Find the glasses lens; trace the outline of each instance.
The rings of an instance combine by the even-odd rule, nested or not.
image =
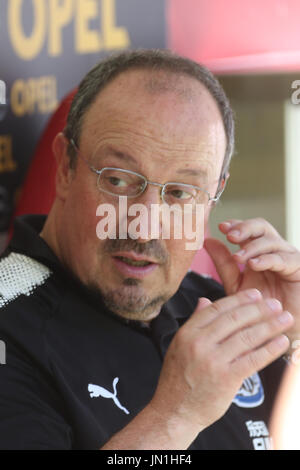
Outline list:
[[[209,201],[209,197],[207,192],[203,190],[197,189],[192,186],[180,184],[175,184],[171,183],[165,185],[164,196],[164,200],[168,205],[176,204],[180,204],[182,207],[186,204],[192,205],[193,207],[197,204],[207,204]]]
[[[99,176],[98,181],[98,185],[99,189],[110,194],[122,196],[126,196],[131,197],[136,196],[143,192],[146,185],[146,181],[140,176],[130,172],[124,170],[109,168],[104,168]]]

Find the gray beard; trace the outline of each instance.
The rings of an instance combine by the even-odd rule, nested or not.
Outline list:
[[[144,322],[151,320],[159,314],[162,306],[170,297],[166,293],[157,295],[155,298],[150,299],[139,285],[139,280],[129,278],[124,280],[120,287],[113,290],[104,291],[96,285],[89,285],[88,287],[95,293],[102,296],[101,298],[107,308],[113,313],[126,319]]]

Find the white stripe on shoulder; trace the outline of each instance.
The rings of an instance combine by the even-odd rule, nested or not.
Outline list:
[[[30,296],[36,288],[44,283],[49,278],[52,273],[51,270],[44,265],[29,257],[18,253],[13,252],[0,261],[0,308],[22,295]]]

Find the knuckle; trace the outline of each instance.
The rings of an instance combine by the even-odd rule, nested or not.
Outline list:
[[[187,355],[191,358],[191,361],[201,363],[207,362],[209,358],[209,348],[203,336],[199,336],[195,337],[191,340],[185,345],[185,350],[187,351]]]
[[[255,339],[253,335],[253,332],[248,328],[241,330],[239,334],[240,340],[247,348],[251,348],[255,346]]]
[[[274,348],[272,347],[272,343],[267,343],[269,344],[266,344],[264,348],[265,352],[265,356],[269,358],[273,357],[274,353]]]
[[[266,331],[265,340],[268,341],[272,340],[273,337],[281,331],[282,327],[282,325],[280,326],[276,320],[271,322],[270,321],[267,325],[266,323]]]
[[[269,322],[268,322],[266,326],[267,330],[269,336],[273,335],[278,332],[285,329],[284,324],[281,323],[278,319],[279,318],[274,318],[276,319],[273,319]]]
[[[286,329],[285,325],[276,317],[264,323],[263,326],[264,338],[265,340],[269,340],[276,334]]]
[[[213,302],[209,307],[211,310],[215,312],[218,317],[222,312],[223,314],[223,310],[221,301],[215,301],[217,302]]]
[[[257,304],[258,318],[258,320],[262,320],[264,318],[268,318],[272,309],[273,312],[273,307],[271,307],[269,303],[268,303],[264,300],[263,300]]]
[[[272,237],[281,238],[280,235],[274,226],[268,221],[264,219],[262,219],[262,224],[263,222],[265,226],[268,231],[272,236]]]
[[[193,360],[198,360],[201,353],[202,352],[201,343],[198,339],[194,339],[194,340],[190,342],[189,347],[189,355],[192,359]]]
[[[257,217],[253,219],[253,222],[258,225],[270,228],[271,227],[272,227],[267,220],[262,217]]]
[[[238,310],[236,309],[232,309],[227,315],[227,320],[233,324],[235,326],[239,323],[240,315]]]

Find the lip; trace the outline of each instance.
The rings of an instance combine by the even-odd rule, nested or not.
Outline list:
[[[130,252],[119,252],[113,254],[112,259],[113,263],[121,274],[125,276],[138,279],[142,279],[149,275],[159,267],[158,263],[152,261],[151,258],[141,255],[137,255]],[[145,266],[132,266],[127,264],[121,260],[116,257],[121,256],[131,259],[135,261],[147,261],[152,264]]]
[[[157,261],[152,258],[148,257],[144,255],[143,254],[139,255],[133,252],[120,251],[120,252],[113,253],[112,257],[123,257],[131,259],[134,261],[146,261],[155,264],[159,264]]]

